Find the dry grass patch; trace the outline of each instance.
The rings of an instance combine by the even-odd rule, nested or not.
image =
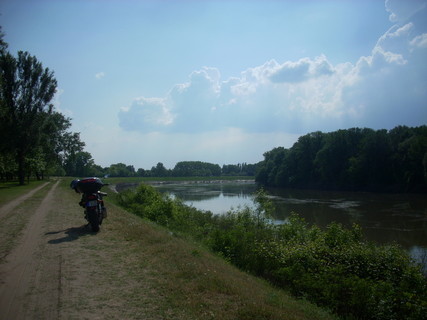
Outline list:
[[[293,319],[332,319],[330,315],[305,301],[295,300],[282,291],[273,288],[265,282],[240,271],[223,260],[207,251],[203,247],[181,238],[166,230],[150,222],[145,221],[109,203],[109,215],[108,228],[104,228],[103,233],[108,233],[114,237],[116,244],[125,243],[127,253],[120,253],[117,261],[126,267],[130,279],[134,279],[133,284],[142,283],[151,290],[150,295],[155,295],[159,319]],[[138,304],[138,298],[134,297],[133,303]],[[141,299],[141,304],[147,303],[147,299]],[[136,295],[139,288],[134,288]]]

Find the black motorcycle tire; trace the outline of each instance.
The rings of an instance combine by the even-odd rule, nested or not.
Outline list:
[[[98,232],[100,228],[100,223],[98,214],[96,210],[89,210],[87,213],[89,224],[90,222],[91,227],[93,232]]]

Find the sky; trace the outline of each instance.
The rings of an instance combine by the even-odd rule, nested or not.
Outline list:
[[[357,127],[389,130],[399,125],[418,126],[427,124],[427,0],[303,0],[299,1],[281,0],[204,0],[147,1],[125,0],[0,0],[0,21],[10,52],[27,51],[53,72],[59,84],[54,101],[55,109],[72,119],[72,132],[81,132],[81,137],[96,163],[104,167],[119,162],[148,170],[159,162],[171,170],[178,161],[201,161],[219,164],[256,163],[262,160],[264,153],[278,146],[290,148],[300,136],[316,131],[326,132]]]

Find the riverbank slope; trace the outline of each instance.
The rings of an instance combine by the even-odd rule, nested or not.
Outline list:
[[[26,269],[28,273],[19,293],[12,293],[18,302],[10,314],[23,315],[28,318],[87,319],[99,318],[118,319],[311,319],[332,319],[327,313],[304,301],[297,300],[259,280],[235,268],[198,245],[185,240],[154,224],[145,221],[123,210],[108,202],[109,215],[98,234],[93,234],[85,224],[82,209],[77,205],[80,196],[68,188],[68,182],[65,178],[57,186],[52,182],[2,215],[1,243],[10,245],[2,246],[0,270],[2,298],[11,294],[3,286],[10,273],[13,260],[19,246],[29,246],[27,239],[32,240],[30,259],[25,261],[32,267]],[[38,212],[38,220],[32,219],[33,212]],[[32,236],[28,238],[28,232],[33,232]]]

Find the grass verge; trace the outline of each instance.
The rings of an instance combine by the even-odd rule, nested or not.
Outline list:
[[[30,182],[26,184],[21,186],[17,181],[5,182],[0,182],[0,205],[10,201],[30,191],[36,187],[46,182],[46,180],[30,180]]]
[[[266,282],[239,270],[227,262],[206,250],[203,246],[183,238],[158,225],[131,214],[107,200],[109,215],[102,227],[100,233],[87,239],[102,241],[102,255],[108,255],[108,260],[97,264],[103,266],[108,283],[108,289],[103,294],[109,301],[113,301],[123,318],[130,319],[216,319],[220,320],[251,319],[334,319],[327,312],[306,301],[293,298],[283,291],[273,287]]]
[[[132,299],[137,309],[140,301],[150,304],[155,303],[159,318],[166,319],[304,319],[332,319],[328,313],[305,301],[292,298],[283,291],[274,288],[265,282],[239,270],[195,243],[185,240],[158,226],[137,217],[133,216],[112,204],[108,203],[113,230],[107,230],[114,233],[116,241],[122,244],[126,242],[126,251],[117,258],[127,265],[129,276],[135,280],[139,279],[145,282],[141,289],[148,290],[157,297],[155,302],[145,299]],[[147,293],[139,292],[139,288],[134,288],[134,295],[142,297]]]

